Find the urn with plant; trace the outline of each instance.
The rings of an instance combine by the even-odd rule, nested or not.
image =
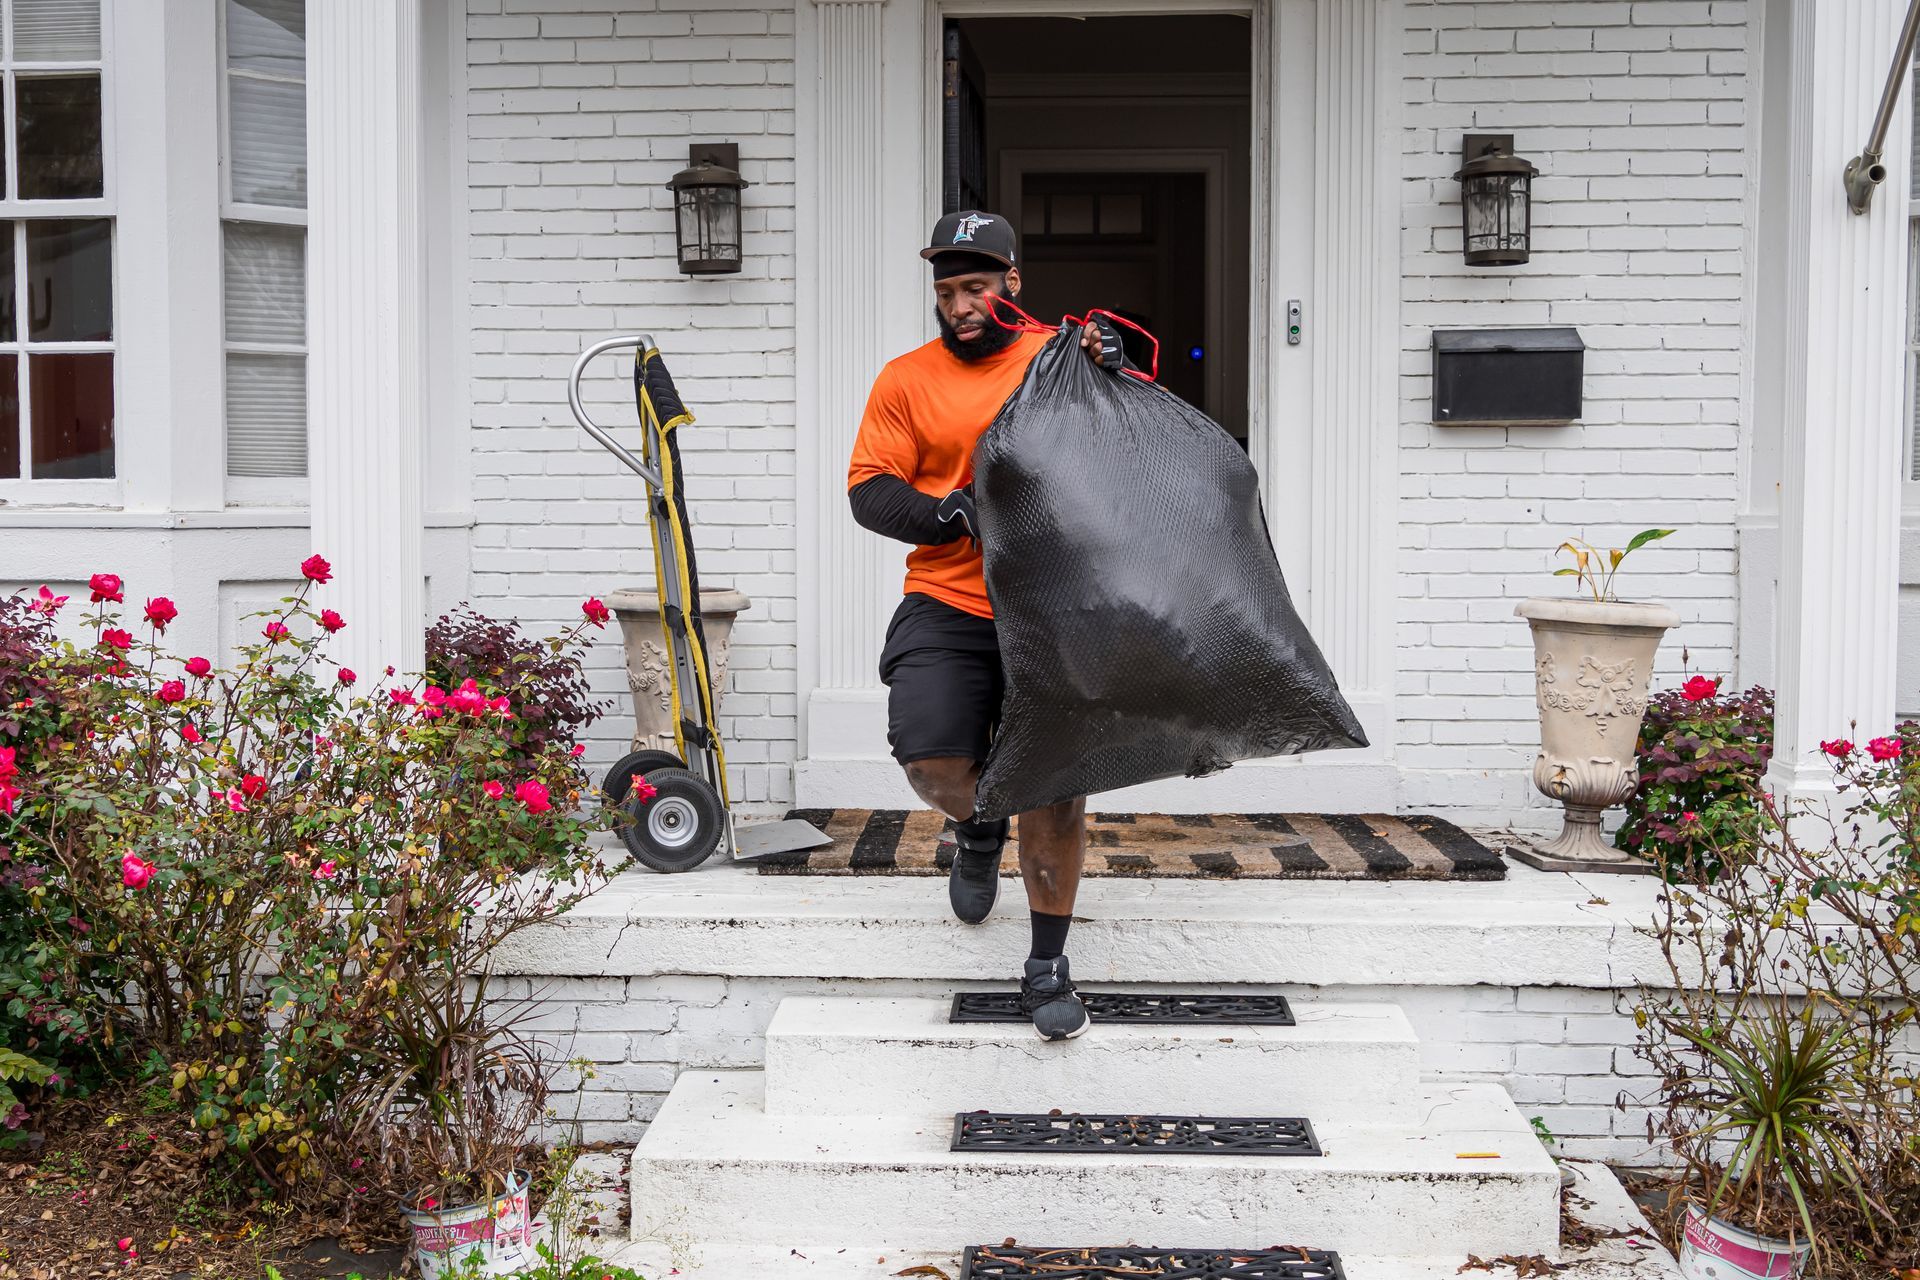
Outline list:
[[[1530,597],[1516,606],[1516,615],[1528,620],[1534,641],[1536,698],[1541,724],[1541,747],[1532,769],[1535,786],[1566,809],[1562,830],[1553,840],[1513,851],[1524,862],[1547,869],[1643,869],[1647,866],[1611,846],[1600,833],[1604,810],[1629,800],[1638,785],[1636,744],[1647,705],[1653,659],[1663,634],[1680,621],[1673,610],[1661,604],[1624,601],[1615,593],[1615,576],[1627,555],[1675,531],[1650,528],[1637,534],[1623,547],[1603,551],[1582,540],[1569,539],[1558,549],[1575,561],[1555,574],[1575,577],[1581,593],[1573,598]]]

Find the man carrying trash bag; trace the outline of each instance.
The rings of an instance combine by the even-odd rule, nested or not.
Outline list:
[[[911,544],[904,598],[889,626],[879,665],[889,692],[889,744],[918,796],[956,823],[949,900],[962,922],[983,922],[995,904],[1009,815],[1018,815],[1021,871],[1031,907],[1032,942],[1020,1002],[1044,1039],[1072,1039],[1089,1025],[1064,953],[1086,846],[1085,796],[1167,777],[1207,775],[1240,760],[1367,743],[1288,595],[1260,506],[1258,477],[1241,447],[1210,419],[1126,363],[1117,329],[1107,321],[1064,319],[1056,332],[1019,311],[1015,234],[1002,216],[969,210],[941,218],[922,257],[931,262],[940,337],[888,363],[872,387],[847,476],[854,519],[869,529]]]

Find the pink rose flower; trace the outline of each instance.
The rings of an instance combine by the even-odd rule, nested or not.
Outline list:
[[[69,597],[64,595],[54,596],[46,585],[41,585],[38,591],[38,596],[28,606],[30,612],[52,616],[68,601]]]
[[[1897,737],[1880,737],[1871,740],[1868,744],[1868,752],[1875,761],[1884,763],[1898,758],[1902,751],[1902,742]]]
[[[117,603],[123,602],[123,584],[120,576],[109,573],[96,573],[89,578],[89,586],[92,593],[90,602],[97,603],[105,601]]]
[[[189,659],[185,664],[185,670],[187,674],[196,678],[204,678],[211,672],[211,662],[205,657],[196,656]]]
[[[0,814],[11,815],[15,812],[16,803],[23,793],[22,791],[10,782],[0,782]]]
[[[505,786],[497,780],[489,780],[482,784],[482,791],[491,799],[497,801],[505,795]]]
[[[530,814],[538,814],[551,809],[550,794],[547,788],[538,781],[530,779],[521,783],[515,788],[514,795],[516,800],[523,805]]]
[[[1683,698],[1692,702],[1703,701],[1716,695],[1720,682],[1718,678],[1711,679],[1701,676],[1694,676],[1685,682],[1681,690]]]
[[[1820,749],[1828,755],[1837,759],[1850,755],[1854,749],[1854,744],[1844,739],[1836,739],[1820,742]]]
[[[1698,819],[1698,814],[1694,811],[1683,811],[1682,818],[1683,822],[1688,823],[1695,823]]]
[[[453,710],[467,714],[478,715],[486,708],[486,698],[477,688],[475,681],[470,678],[463,681],[460,686],[446,697],[447,705]]]
[[[240,790],[235,789],[227,791],[223,794],[217,791],[210,794],[216,799],[223,799],[231,812],[236,813],[244,813],[248,811],[245,798]]]
[[[101,632],[101,641],[117,650],[124,651],[130,648],[133,641],[131,634],[123,629],[109,628]]]
[[[329,608],[322,610],[319,619],[319,625],[329,633],[334,633],[344,628],[346,624],[341,615],[335,610]]]
[[[331,880],[336,875],[337,869],[336,863],[330,860],[321,862],[314,870],[312,874],[316,880]]]
[[[488,709],[499,716],[511,718],[512,714],[510,697],[501,695],[490,700],[487,704]]]
[[[316,553],[304,560],[300,566],[303,576],[309,580],[319,584],[324,584],[330,580],[332,575],[332,566],[324,557]]]
[[[158,696],[162,702],[170,704],[181,702],[186,696],[185,682],[178,680],[163,682],[158,691]]]
[[[584,755],[586,751],[585,744],[576,743],[570,750],[570,757],[577,759]]]
[[[603,627],[611,617],[610,610],[599,598],[595,597],[583,602],[582,611],[587,620],[597,627]]]
[[[126,888],[137,890],[146,887],[152,876],[155,867],[135,854],[130,852],[123,856],[122,863],[123,883]]]
[[[290,635],[290,631],[283,621],[276,619],[269,622],[263,630],[263,636],[271,642],[277,642],[286,638]]]
[[[630,797],[643,804],[652,800],[657,794],[657,789],[643,777],[637,777],[632,780],[629,793]]]
[[[389,689],[388,695],[392,703],[400,705],[415,705],[415,697],[411,690],[403,689]]]
[[[0,747],[0,781],[15,776],[18,771],[16,746]]]
[[[189,722],[182,725],[180,732],[184,741],[193,744],[197,744],[202,740],[202,736],[195,725]]]
[[[357,677],[355,672],[349,668],[342,667],[337,674],[337,679],[340,684],[344,686],[350,686],[355,683]]]
[[[446,692],[437,686],[429,685],[422,692],[421,697],[424,704],[429,707],[439,707],[447,698]]]
[[[268,788],[267,780],[262,776],[257,774],[248,774],[243,776],[240,785],[240,790],[248,800],[257,800],[265,794]]]
[[[178,609],[168,597],[157,597],[148,599],[145,608],[145,619],[158,631],[164,631],[166,625],[178,616]]]

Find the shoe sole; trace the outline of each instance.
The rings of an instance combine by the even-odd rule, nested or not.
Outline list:
[[[1078,1028],[1062,1036],[1055,1036],[1049,1035],[1035,1027],[1036,1036],[1046,1042],[1075,1039],[1086,1033],[1092,1024],[1090,1016],[1082,1021]]]

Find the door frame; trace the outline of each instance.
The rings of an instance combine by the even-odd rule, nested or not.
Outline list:
[[[885,697],[874,663],[900,585],[898,549],[857,528],[846,509],[845,468],[869,386],[884,362],[934,332],[919,249],[940,212],[940,33],[946,16],[1251,14],[1252,98],[1249,446],[1260,472],[1269,530],[1295,599],[1375,747],[1319,759],[1260,762],[1234,771],[1208,802],[1258,810],[1334,806],[1350,812],[1392,812],[1398,801],[1395,731],[1398,470],[1406,335],[1400,329],[1403,204],[1418,198],[1404,178],[1401,127],[1405,0],[797,0],[795,36],[795,376],[797,571],[798,798],[806,804],[914,803],[885,750]],[[1301,300],[1303,341],[1287,343],[1286,302]],[[1187,784],[1165,802],[1184,805],[1201,784]]]
[[[1205,178],[1208,228],[1203,267],[1208,298],[1202,341],[1206,351],[1218,351],[1227,326],[1223,243],[1228,231],[1225,184],[1228,155],[1227,148],[1194,148],[1032,149],[1003,148],[998,178],[1004,209],[1021,210],[1025,174],[1036,171],[1071,173],[1199,173]],[[1217,418],[1227,395],[1224,364],[1216,359],[1206,370],[1206,410]],[[1253,370],[1249,367],[1247,393],[1249,422],[1254,401]],[[1255,290],[1249,290],[1249,307],[1255,306]],[[1249,449],[1256,447],[1249,436]]]

